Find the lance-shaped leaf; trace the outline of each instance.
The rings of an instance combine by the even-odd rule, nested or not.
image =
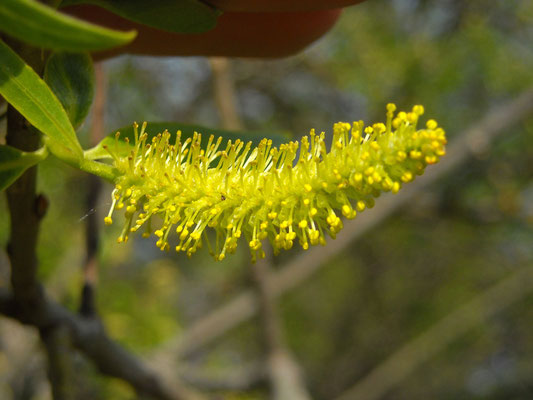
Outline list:
[[[177,131],[181,131],[181,140],[192,138],[195,132],[201,133],[204,138],[205,144],[212,133],[215,137],[221,137],[226,141],[231,139],[233,142],[238,139],[246,142],[251,141],[254,146],[258,145],[262,138],[268,138],[272,140],[273,146],[278,146],[287,141],[288,137],[284,135],[280,134],[253,132],[240,132],[209,128],[203,126],[179,123],[175,122],[151,122],[146,125],[145,133],[147,133],[149,141],[160,133],[167,131],[171,134],[170,141],[175,140]],[[135,135],[133,126],[129,126],[118,130],[120,134],[117,139],[116,132],[107,136],[96,146],[90,149],[85,152],[85,157],[92,160],[99,159],[111,158],[109,152],[105,150],[105,146],[111,149],[116,154],[122,157],[126,157],[131,151],[135,143]],[[141,126],[138,131],[141,131]]]
[[[51,152],[55,154],[54,147],[60,145],[63,155],[69,154],[77,159],[81,158],[83,154],[81,147],[78,141],[73,127],[65,111],[57,98],[46,84],[22,59],[0,40],[0,94],[36,128],[51,138],[50,147]]]
[[[203,2],[198,0],[152,0],[148,1],[144,0],[64,0],[60,6],[75,4],[92,4],[97,5],[125,18],[133,21],[159,29],[171,32],[180,33],[198,33],[207,31],[215,27],[218,15],[221,14],[217,10]]]
[[[28,168],[34,165],[48,156],[45,147],[35,152],[25,152],[9,146],[0,145],[0,191],[1,191],[8,187]]]
[[[91,58],[87,53],[54,53],[48,58],[44,74],[44,80],[56,95],[64,107],[73,126],[77,128],[86,118],[92,102],[94,91],[94,70]]]
[[[70,51],[91,51],[102,50],[126,44],[135,38],[136,31],[122,32],[104,28],[61,13],[34,0],[0,0],[0,30],[13,37],[39,47]]]

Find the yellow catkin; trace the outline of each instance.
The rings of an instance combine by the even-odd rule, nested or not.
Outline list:
[[[104,222],[111,224],[113,210],[126,206],[124,232],[134,232],[145,225],[144,237],[155,235],[159,249],[169,250],[169,242],[174,242],[173,248],[190,256],[208,239],[207,230],[215,231],[216,245],[210,247],[216,260],[223,260],[227,254],[235,252],[239,238],[243,236],[251,251],[253,260],[264,255],[261,240],[270,240],[275,253],[292,247],[296,238],[304,250],[311,245],[324,244],[326,234],[334,238],[343,226],[340,216],[355,218],[356,214],[374,205],[374,199],[384,192],[397,193],[403,185],[422,173],[427,165],[436,163],[445,153],[446,136],[435,120],[427,121],[425,129],[417,130],[418,119],[424,112],[423,106],[416,106],[409,112],[399,112],[395,117],[396,105],[388,104],[386,124],[380,123],[365,128],[362,122],[334,124],[331,150],[326,149],[324,134],[318,135],[313,130],[299,142],[291,142],[274,149],[270,140],[263,139],[256,148],[239,140],[222,144],[222,139],[211,136],[205,146],[200,133],[181,141],[180,131],[175,139],[166,131],[149,140],[143,129],[136,137],[134,149],[127,158],[113,153],[116,168],[122,173],[116,182],[111,209]],[[151,233],[151,221],[157,215],[161,227]],[[128,235],[123,233],[118,242],[126,242]]]

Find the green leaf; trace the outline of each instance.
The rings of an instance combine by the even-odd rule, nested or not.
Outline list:
[[[75,4],[92,4],[97,5],[123,17],[132,21],[162,30],[177,33],[199,33],[207,31],[215,27],[220,12],[201,1],[197,0],[83,0],[64,0],[60,6]]]
[[[175,139],[176,133],[179,129],[182,133],[182,141],[187,138],[193,136],[194,132],[202,133],[203,140],[204,144],[212,133],[216,137],[221,136],[226,140],[230,140],[234,141],[238,139],[242,140],[246,142],[251,141],[255,146],[265,137],[273,141],[273,146],[278,146],[283,143],[287,142],[288,138],[284,135],[267,133],[253,132],[239,132],[220,129],[213,129],[198,125],[192,125],[173,122],[156,122],[147,124],[146,132],[149,139],[166,130],[171,133],[171,141]],[[96,146],[90,149],[85,152],[85,157],[92,160],[99,159],[111,158],[110,154],[105,150],[103,146],[107,146],[119,156],[125,156],[129,155],[135,141],[134,130],[132,126],[128,126],[119,130],[120,134],[118,142],[115,140],[115,132],[107,136]],[[124,139],[128,138],[129,143]]]
[[[44,76],[45,81],[58,98],[66,111],[73,126],[76,128],[83,122],[89,111],[92,102],[94,91],[94,71],[91,57],[86,53],[54,53],[48,58],[45,69]]]
[[[28,168],[34,165],[45,158],[46,158],[47,154],[46,148],[43,148],[35,152],[25,152],[9,146],[0,145],[0,192],[8,187]]]
[[[34,0],[0,0],[0,30],[11,36],[38,47],[78,52],[102,50],[126,44],[135,38],[136,31],[122,32],[100,27],[61,13]]]
[[[51,138],[50,147],[51,152],[55,154],[54,147],[62,146],[62,156],[69,155],[78,159],[82,157],[83,153],[71,123],[65,111],[57,98],[46,84],[22,59],[0,40],[0,95],[15,108],[36,128]]]

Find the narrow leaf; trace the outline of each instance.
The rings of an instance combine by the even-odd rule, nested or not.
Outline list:
[[[246,142],[250,141],[256,146],[264,137],[273,140],[273,146],[278,146],[289,139],[284,135],[277,134],[254,132],[240,132],[209,128],[198,125],[194,125],[171,122],[153,122],[147,124],[146,132],[148,135],[148,141],[158,134],[168,130],[171,134],[171,141],[175,140],[175,136],[178,130],[182,132],[181,136],[182,140],[193,136],[195,132],[201,133],[203,138],[203,143],[207,144],[208,137],[212,134],[216,137],[222,136],[224,140],[230,140],[234,141],[238,139]],[[134,127],[128,126],[119,130],[120,134],[118,141],[115,133],[108,135],[95,147],[86,151],[85,156],[90,159],[100,159],[111,158],[110,154],[103,147],[107,146],[119,156],[127,156],[132,149],[135,142]]]
[[[36,128],[51,138],[54,145],[58,144],[78,158],[83,154],[74,130],[65,111],[57,98],[46,84],[22,59],[0,40],[0,94],[14,107]]]
[[[45,158],[47,154],[45,148],[42,149],[35,152],[24,152],[10,146],[0,145],[0,192],[8,187],[28,168],[34,165]]]
[[[0,0],[0,30],[13,37],[39,47],[70,51],[89,51],[102,50],[126,44],[135,38],[136,31],[122,32],[100,27],[61,13],[34,0]]]
[[[215,27],[219,12],[202,1],[196,0],[153,0],[149,1],[143,0],[64,0],[61,6],[73,4],[92,4],[97,5],[123,17],[130,20],[162,30],[177,33],[198,33],[207,31]]]
[[[89,111],[91,105],[94,92],[94,70],[91,58],[87,53],[54,53],[48,58],[44,74],[44,80],[59,99],[67,113],[72,125],[76,128],[83,122]]]

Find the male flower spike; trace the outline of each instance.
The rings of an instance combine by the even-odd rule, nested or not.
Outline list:
[[[158,135],[149,142],[143,128],[139,136],[135,128],[135,146],[129,157],[120,158],[109,149],[121,174],[112,195],[112,205],[105,222],[111,224],[113,210],[125,208],[125,225],[117,242],[126,242],[131,232],[144,228],[143,237],[157,236],[156,245],[162,250],[169,250],[171,242],[176,250],[192,255],[205,241],[216,260],[223,260],[226,254],[235,252],[239,237],[244,236],[250,248],[253,262],[257,256],[263,257],[262,240],[269,240],[275,252],[292,247],[296,239],[305,250],[311,245],[324,244],[326,232],[333,239],[343,226],[340,214],[350,219],[363,210],[374,206],[374,199],[384,192],[398,192],[403,184],[412,181],[416,175],[421,175],[427,165],[436,163],[445,153],[446,135],[434,120],[427,121],[425,129],[417,130],[417,121],[424,111],[422,106],[414,106],[411,112],[394,115],[396,105],[387,104],[387,122],[365,127],[362,121],[351,124],[339,122],[334,125],[331,149],[327,151],[324,132],[318,135],[313,130],[299,142],[291,142],[275,148],[270,140],[263,139],[255,149],[239,140],[221,147],[222,138],[210,137],[205,147],[201,146],[201,134],[195,133],[193,137],[181,142],[179,131],[175,143],[171,145],[168,131]],[[212,247],[206,228],[214,229],[216,241]],[[152,230],[154,216],[160,217],[162,223],[158,229]]]

